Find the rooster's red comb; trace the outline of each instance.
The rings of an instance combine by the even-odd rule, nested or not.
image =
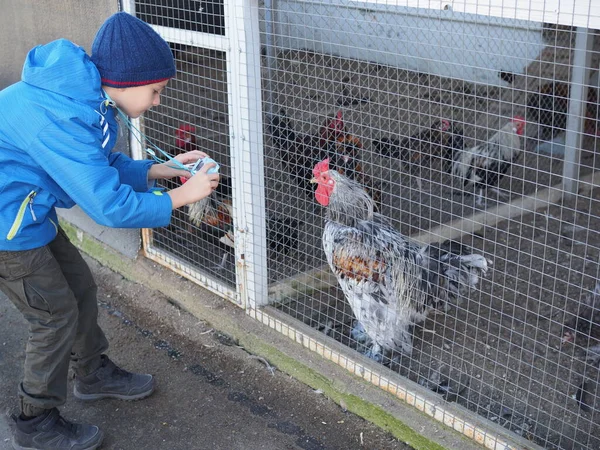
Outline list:
[[[195,127],[189,124],[182,124],[184,125],[180,125],[177,130],[179,132],[184,132],[195,133]]]
[[[441,123],[440,127],[441,131],[448,131],[451,127],[451,125],[449,121],[445,119],[444,119],[440,121],[442,122]]]
[[[513,117],[512,121],[515,122],[520,123],[518,122],[524,123],[526,122],[525,118],[522,116],[518,115]]]
[[[316,164],[313,170],[313,174],[316,178],[317,177],[321,174],[326,172],[329,171],[329,158],[327,158],[323,160]]]

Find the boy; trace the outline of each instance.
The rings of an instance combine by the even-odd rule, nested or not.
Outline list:
[[[167,43],[148,25],[128,13],[117,13],[109,18],[97,32],[90,58],[83,49],[64,39],[31,49],[25,62],[21,81],[0,92],[0,288],[19,309],[29,324],[29,338],[26,349],[24,377],[19,386],[21,413],[16,422],[13,444],[14,449],[97,449],[104,436],[97,426],[72,424],[61,417],[57,409],[66,399],[68,366],[72,361],[75,374],[74,395],[83,401],[110,398],[133,400],[148,397],[155,389],[152,375],[134,374],[119,368],[105,354],[108,344],[97,322],[96,286],[89,269],[77,250],[59,227],[55,207],[69,208],[77,204],[99,224],[116,227],[160,227],[169,224],[172,210],[207,197],[218,186],[219,174],[206,174],[215,164],[207,164],[184,185],[165,193],[148,191],[150,182],[186,174],[171,164],[154,164],[150,161],[134,161],[122,154],[111,152],[117,137],[116,106],[133,119],[160,102],[160,94],[176,71],[172,53]],[[193,151],[178,156],[177,160],[186,165],[206,156],[203,152]]]

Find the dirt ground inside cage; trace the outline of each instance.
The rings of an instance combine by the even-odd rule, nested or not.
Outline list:
[[[462,242],[480,250],[493,261],[493,265],[478,289],[445,312],[436,311],[414,331],[414,350],[412,356],[387,365],[404,376],[437,392],[446,399],[454,401],[549,449],[600,449],[600,377],[597,366],[586,363],[587,343],[582,337],[574,344],[562,342],[565,312],[577,313],[580,300],[593,289],[597,279],[600,254],[600,217],[600,189],[595,189],[592,193],[520,218],[499,223],[497,227],[486,227],[477,235],[464,236]],[[354,322],[351,310],[339,288],[333,288],[280,305],[280,309],[348,346],[364,351],[349,335]],[[575,396],[585,383],[584,403],[581,407]],[[600,338],[600,330],[596,329],[590,342],[595,344]]]
[[[597,368],[585,363],[585,343],[565,344],[561,342],[564,311],[576,311],[579,300],[594,287],[600,261],[600,189],[594,189],[562,203],[485,229],[476,235],[463,236],[462,241],[485,254],[494,264],[477,290],[445,312],[433,313],[422,327],[416,328],[413,356],[391,367],[409,378],[539,444],[550,449],[600,449],[600,376]],[[483,141],[511,117],[525,112],[527,93],[520,79],[507,88],[485,86],[304,51],[279,52],[271,84],[273,105],[264,104],[266,125],[271,114],[284,110],[298,134],[316,134],[326,119],[341,109],[347,130],[362,140],[363,148],[360,157],[368,174],[382,181],[382,214],[390,218],[400,231],[409,236],[481,210],[471,195],[456,195],[455,182],[446,172],[434,168],[418,189],[417,180],[400,162],[377,154],[371,147],[374,139],[409,135],[443,117],[462,126],[467,147]],[[229,175],[226,72],[222,54],[181,48],[178,53],[180,78],[171,85],[160,112],[152,113],[146,122],[146,133],[164,148],[174,149],[174,130],[182,123],[194,124],[199,146],[218,158],[224,174]],[[267,218],[290,217],[299,220],[297,246],[284,251],[268,250],[268,270],[270,283],[325,265],[321,242],[324,210],[290,177],[265,127],[264,151]],[[219,242],[220,230],[191,225],[184,211],[178,214],[170,227],[154,232],[154,244],[216,279],[234,285],[234,258],[221,256],[232,251]],[[355,349],[358,345],[350,337],[353,315],[340,290],[335,286],[308,296],[300,296],[278,308]],[[562,156],[534,152],[537,127],[528,123],[525,152],[499,186],[513,199],[560,183],[563,166]],[[597,170],[596,139],[586,137],[581,162],[582,176]],[[581,405],[575,398],[582,385],[586,389]],[[536,88],[527,80],[528,91]],[[269,72],[264,64],[263,77]],[[497,204],[489,197],[488,205]]]

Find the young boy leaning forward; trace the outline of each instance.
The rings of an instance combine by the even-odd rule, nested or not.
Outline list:
[[[173,167],[173,163],[155,164],[150,161],[135,161],[120,153],[111,153],[118,134],[115,107],[134,119],[160,102],[161,93],[176,70],[170,47],[149,25],[126,13],[117,13],[109,18],[97,32],[90,58],[82,48],[66,40],[59,40],[32,49],[26,58],[21,81],[0,91],[0,288],[22,313],[29,325],[23,381],[19,385],[21,413],[16,422],[13,444],[14,449],[97,449],[104,436],[97,426],[73,424],[61,417],[57,408],[66,402],[69,362],[73,363],[75,375],[74,395],[83,401],[110,398],[134,400],[149,396],[155,388],[152,375],[130,373],[116,366],[105,354],[109,344],[97,322],[97,288],[89,268],[59,226],[55,207],[69,208],[77,204],[99,224],[115,227],[160,227],[169,224],[172,210],[206,197],[218,186],[219,174],[206,174],[215,164],[206,164],[182,186],[165,193],[150,190],[155,180],[187,174]],[[206,156],[203,152],[193,151],[177,156],[179,163],[190,163]]]

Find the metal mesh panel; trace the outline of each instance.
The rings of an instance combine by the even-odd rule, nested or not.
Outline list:
[[[175,211],[170,226],[153,230],[147,244],[175,258],[184,272],[198,271],[227,286],[233,286],[235,282],[235,271],[233,249],[223,237],[231,231],[232,197],[229,142],[229,115],[226,56],[225,52],[170,42],[176,60],[178,75],[169,84],[163,94],[160,107],[150,111],[144,115],[143,130],[148,139],[173,156],[190,150],[201,150],[211,155],[220,164],[223,181],[219,190],[215,195],[219,216],[209,223],[193,221],[189,214],[189,206]],[[223,2],[155,2],[135,2],[137,16],[151,24],[174,29],[175,35],[187,30],[220,35],[224,34]],[[162,188],[172,189],[181,185],[184,180],[174,179],[163,182]]]
[[[219,161],[224,181],[219,192],[220,207],[223,215],[231,215],[226,205],[231,205],[231,188],[226,186],[230,177],[228,116],[225,61],[222,52],[179,46],[174,46],[178,65],[178,77],[169,84],[165,93],[162,107],[145,114],[145,133],[175,155],[182,152],[196,149],[204,151]],[[226,216],[213,223],[194,223],[188,215],[189,207],[176,211],[169,227],[156,230],[153,234],[153,244],[159,248],[167,249],[180,258],[217,279],[232,285],[235,280],[233,249],[222,240],[223,236],[230,230],[231,222]],[[176,179],[165,183],[166,189],[175,188],[182,182]]]
[[[208,1],[186,0],[165,1],[163,0],[150,0],[148,1],[136,1],[135,5],[136,15],[141,19],[151,24],[179,29],[195,31],[206,33],[221,35],[225,35],[224,22],[223,0]]]
[[[578,38],[590,46],[584,51],[590,70],[576,64],[576,27],[437,10],[373,4],[314,1],[279,1],[261,8],[265,134],[265,179],[268,222],[295,221],[285,233],[291,238],[270,248],[269,279],[276,286],[288,286],[288,296],[274,304],[280,310],[360,352],[376,358],[393,371],[486,418],[546,448],[599,448],[598,343],[600,336],[600,303],[592,293],[598,277],[598,192],[593,183],[596,166],[599,41],[593,29]],[[372,337],[382,341],[396,326],[370,326],[366,333],[358,327],[357,318],[379,307],[380,325],[393,307],[382,304],[391,298],[369,293],[392,289],[379,266],[398,264],[410,255],[398,251],[394,261],[382,251],[370,253],[369,263],[338,261],[339,278],[364,280],[345,295],[327,263],[322,241],[325,211],[315,200],[314,187],[308,183],[314,164],[328,155],[332,166],[359,182],[375,200],[379,210],[399,232],[419,243],[423,254],[427,244],[451,239],[471,248],[448,247],[462,252],[484,255],[492,263],[486,275],[468,292],[430,311],[424,322],[407,318],[413,349],[404,353],[400,344],[379,356],[372,353]],[[503,155],[495,144],[500,129],[513,133],[510,122],[516,115],[526,118],[525,131],[514,151]],[[569,186],[561,185],[567,164],[576,166],[569,181],[583,180],[569,196]],[[573,99],[575,87],[588,88],[579,114]],[[462,176],[456,163],[469,155],[470,174]],[[431,264],[418,275],[430,278],[444,267]],[[353,249],[350,236],[332,245]],[[373,246],[386,246],[385,236]],[[271,242],[280,242],[277,234],[270,234]],[[516,17],[528,17],[527,11],[520,11]]]
[[[250,78],[262,77],[262,105],[249,102],[250,111],[237,107],[228,86],[248,87],[247,80],[232,80],[226,52],[173,44],[179,67],[178,79],[169,85],[162,107],[146,115],[144,130],[158,144],[176,153],[175,132],[183,124],[193,125],[197,145],[219,161],[226,176],[241,174],[231,181],[239,203],[244,197],[255,224],[266,218],[266,248],[246,246],[237,239],[254,230],[239,226],[248,219],[233,207],[233,223],[225,228],[191,224],[186,209],[178,212],[169,228],[153,232],[153,244],[220,281],[234,284],[233,250],[221,241],[225,231],[233,230],[242,268],[265,263],[274,307],[321,332],[324,343],[331,338],[373,359],[405,378],[543,447],[553,449],[600,448],[599,412],[600,293],[595,293],[599,261],[597,165],[599,39],[595,30],[584,28],[600,21],[591,4],[584,15],[562,16],[561,25],[540,22],[540,10],[481,9],[491,15],[476,15],[477,5],[464,5],[464,12],[387,4],[284,0],[259,4],[260,22],[245,25],[261,28],[261,74],[251,68],[252,54],[239,58]],[[315,163],[329,156],[329,166],[360,185],[373,199],[382,218],[366,218],[360,226],[378,237],[358,254],[335,253],[337,248],[353,249],[352,237],[331,239],[331,248],[323,249],[326,208],[316,202],[314,186],[309,183]],[[223,35],[243,29],[244,9],[223,9],[236,12],[229,22],[190,15],[197,2],[165,6],[150,1],[136,4],[139,16],[158,26]],[[248,139],[236,116],[250,115],[249,126],[257,128],[262,115],[264,126],[264,148],[258,140],[250,142],[251,159],[263,153],[264,178],[258,182],[249,166],[232,173],[232,161],[240,157],[238,144]],[[453,267],[464,272],[477,258],[480,254],[489,260],[489,268],[483,277],[447,281]],[[254,209],[252,194],[264,181],[265,211]],[[393,306],[416,291],[426,292],[415,303]],[[474,285],[457,296],[447,293],[460,283]],[[396,267],[418,267],[404,279]],[[392,313],[405,319],[383,326]],[[335,275],[325,256],[335,254]],[[235,39],[229,51],[244,53]],[[412,279],[413,291],[397,289]],[[391,227],[401,233],[391,245]],[[405,238],[413,244],[408,248],[397,245]],[[237,289],[252,289],[241,279]],[[353,279],[353,292],[342,290]],[[393,342],[378,349],[374,342]],[[231,191],[219,200],[231,200]]]

